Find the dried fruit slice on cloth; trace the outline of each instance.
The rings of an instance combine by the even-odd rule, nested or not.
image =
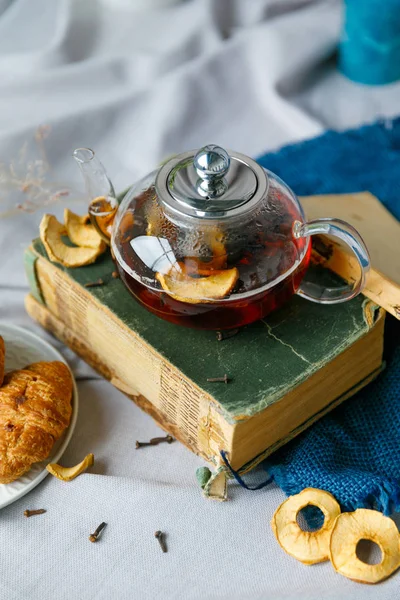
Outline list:
[[[101,242],[101,238],[93,225],[89,223],[89,215],[80,216],[74,213],[67,208],[64,208],[64,222],[68,237],[75,245],[90,248],[98,248]]]
[[[271,524],[274,534],[282,548],[289,554],[305,564],[313,564],[329,560],[329,546],[330,534],[336,518],[341,512],[339,504],[331,494],[322,490],[311,488],[307,488],[298,494],[290,497],[280,505],[274,514]],[[319,530],[310,532],[302,530],[297,521],[297,516],[300,511],[307,506],[316,506],[322,511],[325,521]]]
[[[332,530],[330,540],[330,559],[334,568],[339,574],[358,582],[372,584],[380,582],[388,577],[400,567],[400,535],[394,521],[375,510],[359,509],[350,513],[343,513],[337,517]],[[367,564],[358,558],[356,552],[358,542],[363,539],[370,540],[378,545],[382,554],[382,561],[378,564]]]
[[[216,300],[224,298],[229,295],[236,283],[239,277],[239,271],[235,268],[222,271],[215,271],[211,276],[197,278],[188,276],[182,272],[175,269],[170,270],[168,274],[164,275],[160,273],[156,273],[156,277],[163,289],[171,295],[174,299],[188,303],[198,303]]]
[[[63,481],[70,481],[74,479],[85,471],[94,464],[94,455],[90,453],[78,464],[72,467],[64,467],[56,463],[51,463],[47,465],[46,469],[54,476],[59,479]]]
[[[60,263],[67,267],[77,267],[93,263],[105,250],[107,246],[103,241],[99,240],[98,246],[94,248],[76,247],[71,247],[64,243],[61,236],[65,236],[67,232],[65,226],[60,223],[54,215],[45,214],[40,224],[40,238],[44,246],[51,261]]]

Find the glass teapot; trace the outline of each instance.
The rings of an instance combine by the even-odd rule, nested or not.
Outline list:
[[[362,239],[355,229],[344,221],[328,218],[307,222],[299,200],[293,192],[281,179],[246,156],[237,152],[229,152],[215,145],[208,145],[197,151],[189,151],[174,157],[132,186],[119,204],[112,185],[99,161],[92,150],[85,148],[75,150],[74,157],[82,170],[90,198],[89,215],[99,233],[110,245],[121,279],[134,297],[150,311],[162,318],[177,324],[204,329],[224,329],[237,328],[262,318],[283,304],[295,293],[314,302],[329,304],[347,301],[356,296],[363,288],[369,265],[368,251]],[[360,277],[351,285],[332,288],[308,280],[305,276],[310,261],[311,235],[326,234],[337,236],[351,248],[360,265]]]

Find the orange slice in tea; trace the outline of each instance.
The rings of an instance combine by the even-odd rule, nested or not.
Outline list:
[[[210,276],[197,278],[191,277],[182,272],[175,269],[170,270],[168,274],[157,273],[156,277],[165,291],[175,299],[183,302],[197,304],[195,303],[207,302],[224,298],[229,295],[236,283],[239,277],[239,273],[236,267],[222,271],[216,271]]]

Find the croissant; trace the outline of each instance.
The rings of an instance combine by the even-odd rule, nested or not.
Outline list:
[[[0,483],[8,483],[18,478],[31,468],[32,464],[43,460],[48,457],[55,442],[69,425],[71,416],[72,379],[69,369],[63,362],[36,362],[24,369],[11,372],[5,375],[3,385],[0,389]]]
[[[4,372],[5,352],[5,347],[3,338],[0,335],[0,385],[1,387],[3,380],[4,376]]]

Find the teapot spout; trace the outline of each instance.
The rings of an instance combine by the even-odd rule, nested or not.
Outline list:
[[[76,161],[82,173],[89,198],[88,212],[92,223],[104,241],[110,245],[113,221],[118,207],[118,203],[113,185],[109,179],[103,166],[96,156],[94,151],[89,148],[76,148],[73,153],[73,157]]]

